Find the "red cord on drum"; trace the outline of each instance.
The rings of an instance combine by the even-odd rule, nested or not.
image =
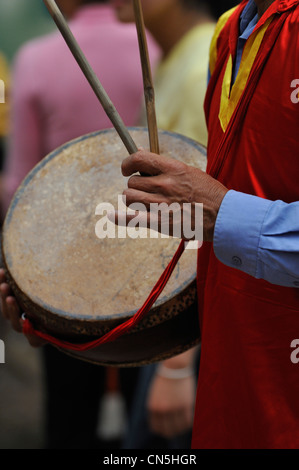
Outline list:
[[[61,340],[58,339],[46,333],[36,330],[29,319],[26,316],[23,325],[23,333],[26,335],[34,335],[55,346],[65,349],[76,351],[86,351],[97,347],[103,344],[113,341],[124,334],[127,333],[141,321],[149,311],[160,295],[165,287],[179,260],[185,249],[185,240],[182,240],[174,256],[157,282],[143,305],[132,318],[119,325],[98,339],[82,344],[77,344]]]

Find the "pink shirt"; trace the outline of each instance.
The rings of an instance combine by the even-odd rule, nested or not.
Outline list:
[[[19,52],[15,62],[12,95],[12,118],[10,142],[5,169],[5,181],[4,208],[7,208],[13,194],[23,179],[36,163],[57,147],[72,139],[93,131],[113,127],[60,34],[58,31],[52,34],[29,42]],[[70,23],[70,28],[113,103],[127,126],[136,125],[143,96],[142,76],[136,29],[134,24],[125,25],[118,22],[111,7],[106,5],[90,5],[80,8]],[[157,47],[149,37],[149,51],[154,65],[158,56]]]

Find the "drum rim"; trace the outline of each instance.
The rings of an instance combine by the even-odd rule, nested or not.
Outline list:
[[[86,134],[71,140],[62,145],[54,150],[48,154],[32,168],[22,181],[14,195],[12,200],[8,208],[3,225],[3,232],[6,225],[10,222],[14,208],[15,208],[24,190],[28,183],[32,180],[39,169],[43,168],[46,164],[58,155],[64,150],[77,143],[82,142],[87,139],[96,137],[99,135],[107,133],[115,133],[117,136],[117,133],[114,128],[110,128],[101,130]],[[159,130],[159,133],[173,137],[179,138],[181,140],[192,145],[194,147],[201,150],[203,154],[207,154],[206,148],[201,144],[193,139],[177,133],[169,131]],[[147,132],[147,128],[143,127],[128,127],[128,131],[142,131]]]
[[[29,294],[23,291],[13,277],[7,265],[5,253],[5,241],[6,233],[12,218],[13,213],[26,187],[34,177],[39,170],[43,168],[46,164],[67,149],[75,144],[106,133],[117,133],[114,128],[109,128],[82,135],[65,143],[48,154],[32,168],[22,181],[15,193],[7,211],[5,217],[2,230],[2,239],[1,241],[3,262],[9,277],[12,278],[13,284],[17,287],[18,291],[23,293],[27,297],[31,303],[36,304],[38,299],[40,301],[37,306],[52,315],[56,315],[68,321],[73,321],[93,323],[99,323],[111,320],[111,316],[99,315],[91,315],[73,314],[64,310],[54,309],[49,305],[44,303],[37,296],[34,301]],[[157,308],[164,303],[164,302],[181,294],[193,283],[196,276],[196,269],[195,272],[182,284],[176,289],[172,291],[171,297],[159,297],[151,309]],[[193,139],[175,132],[159,129],[159,133],[176,138],[189,144],[206,155],[206,147]],[[139,309],[132,310],[116,314],[113,314],[113,321],[123,320],[132,317]],[[128,131],[142,131],[148,133],[147,127],[128,127]]]

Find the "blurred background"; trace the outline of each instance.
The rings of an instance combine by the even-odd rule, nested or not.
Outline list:
[[[25,42],[30,39],[41,35],[54,29],[53,22],[48,13],[46,8],[41,0],[0,0],[0,40],[1,50],[5,55],[8,61],[11,62],[18,48]]]
[[[43,447],[43,411],[42,370],[40,358],[40,351],[31,348],[23,336],[16,334],[0,315],[0,339],[4,340],[6,347],[6,364],[0,364],[0,449],[37,449]],[[12,65],[14,56],[21,45],[32,38],[48,33],[55,28],[53,22],[41,0],[0,0],[0,50],[4,55],[9,65]]]

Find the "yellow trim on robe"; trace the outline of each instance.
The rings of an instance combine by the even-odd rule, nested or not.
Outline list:
[[[217,41],[220,34],[223,28],[227,22],[228,20],[237,8],[239,6],[236,6],[224,13],[219,19],[217,23],[215,31],[211,42],[210,51],[210,64],[209,62],[210,74],[212,75],[213,71],[214,71],[217,59]]]
[[[246,43],[243,53],[238,74],[235,82],[231,88],[233,69],[233,65],[232,56],[229,57],[226,68],[222,85],[222,91],[219,115],[219,119],[223,130],[225,132],[232,116],[238,104],[246,85],[255,60],[268,27],[272,21],[274,16],[272,16],[267,20],[263,26],[252,33]]]

